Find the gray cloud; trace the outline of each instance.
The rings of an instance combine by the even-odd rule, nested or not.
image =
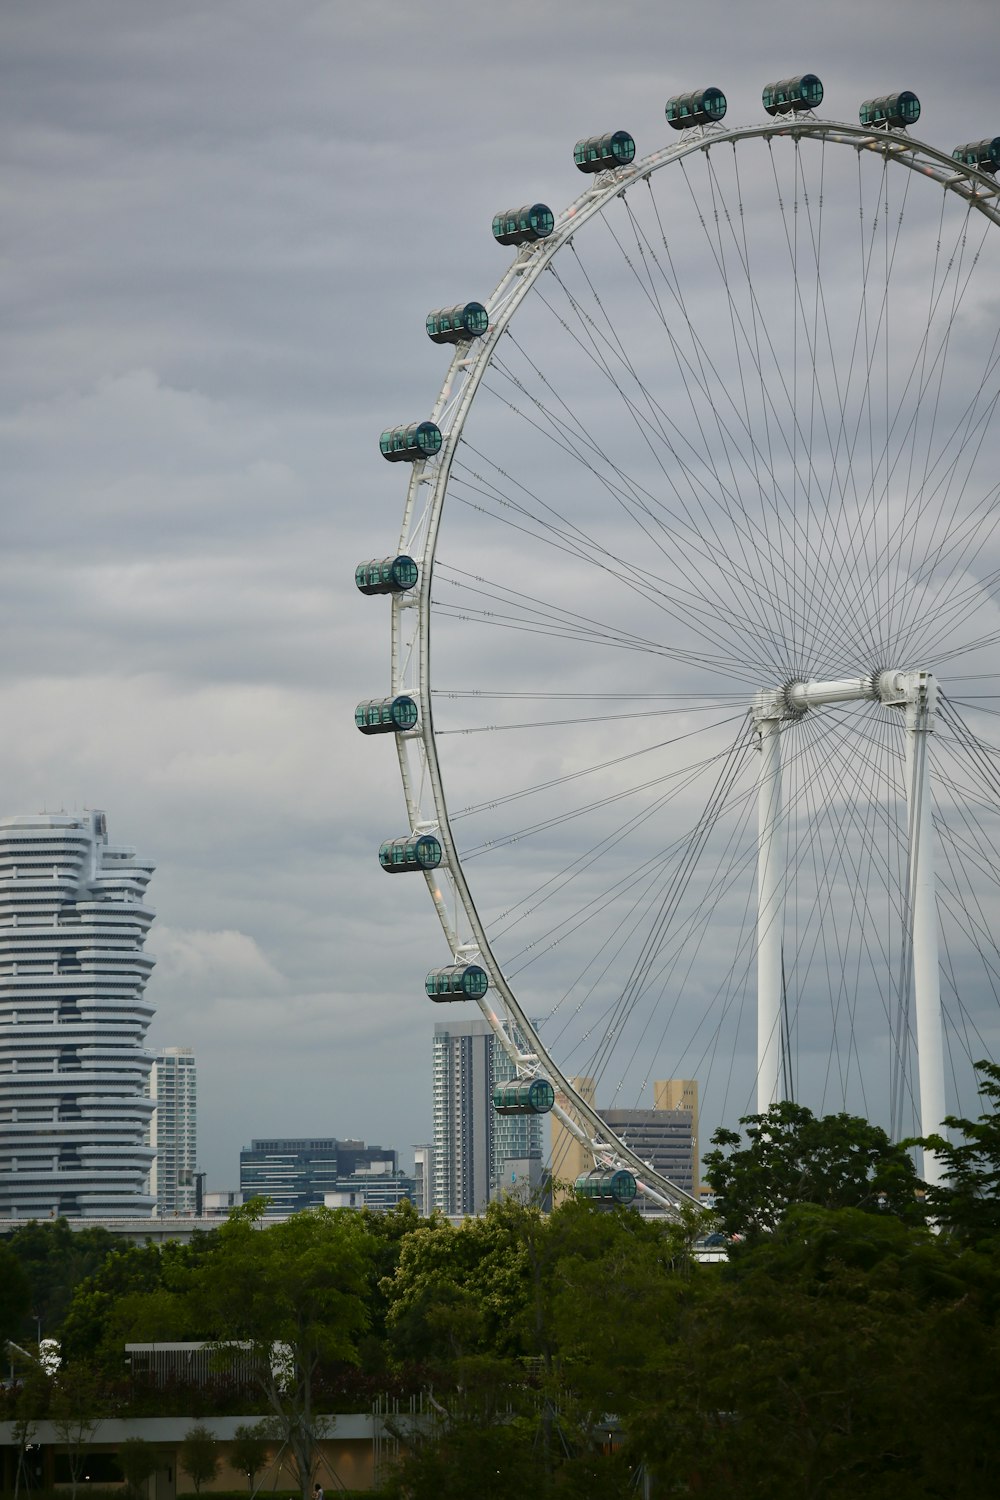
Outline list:
[[[200,1063],[202,1156],[213,1186],[235,1185],[237,1148],[260,1132],[357,1134],[403,1148],[430,1132],[429,1034],[434,1017],[422,997],[423,972],[444,957],[422,882],[386,881],[374,859],[379,839],[404,828],[392,746],[361,741],[350,720],[354,703],[388,685],[387,611],[352,590],[354,562],[393,549],[405,483],[376,453],[379,428],[428,410],[445,368],[421,327],[427,308],[489,292],[507,262],[488,232],[493,211],[531,198],[562,205],[579,189],[568,153],[579,134],[623,124],[645,152],[664,140],[663,98],[675,89],[714,80],[728,90],[732,119],[756,120],[762,83],[809,66],[825,77],[829,113],[850,119],[866,94],[911,85],[925,101],[920,133],[946,146],[996,130],[991,3],[810,6],[780,2],[761,10],[716,0],[690,12],[640,0],[613,9],[590,0],[492,5],[239,1],[158,6],[57,1],[7,9],[0,79],[0,213],[5,357],[0,368],[0,474],[4,812],[87,804],[107,808],[112,836],[154,857],[156,1044],[193,1044]],[[503,664],[510,646],[479,628],[454,645],[455,687]],[[522,783],[573,763],[569,753],[514,734]],[[615,662],[577,660],[545,641],[533,663],[571,679],[614,677]],[[518,891],[524,868],[515,860],[497,863],[498,900]],[[597,729],[575,743],[578,763],[615,738]],[[501,785],[504,749],[484,751],[483,781]],[[579,579],[562,580],[568,608]]]

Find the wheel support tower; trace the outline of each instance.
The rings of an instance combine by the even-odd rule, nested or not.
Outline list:
[[[937,918],[932,838],[932,811],[927,740],[934,727],[938,684],[931,672],[889,670],[863,677],[830,681],[796,681],[781,688],[763,690],[755,696],[751,709],[760,749],[758,784],[758,995],[757,1110],[762,1113],[783,1096],[783,924],[787,866],[787,843],[782,796],[781,734],[783,726],[817,709],[842,703],[872,701],[901,710],[905,716],[905,781],[908,810],[908,873],[905,915],[911,948],[922,1135],[941,1132],[945,1109]],[[930,1185],[942,1182],[944,1174],[939,1156],[924,1152],[924,1178]]]

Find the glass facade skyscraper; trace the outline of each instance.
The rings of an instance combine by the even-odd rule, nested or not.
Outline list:
[[[433,1037],[433,1207],[450,1216],[480,1214],[490,1200],[508,1187],[509,1163],[518,1162],[517,1172],[524,1172],[524,1164],[538,1162],[539,1175],[543,1153],[543,1116],[497,1116],[492,1101],[494,1083],[514,1077],[514,1066],[486,1019],[436,1022]]]

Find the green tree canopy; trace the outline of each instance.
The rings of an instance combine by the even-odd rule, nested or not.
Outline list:
[[[975,1120],[950,1116],[942,1123],[965,1138],[957,1144],[939,1135],[919,1140],[918,1144],[937,1153],[944,1167],[944,1182],[927,1188],[928,1207],[935,1220],[956,1238],[969,1243],[996,1239],[1000,1234],[1000,1066],[984,1060],[976,1064],[981,1095],[992,1106]]]
[[[846,1113],[816,1117],[807,1107],[786,1100],[772,1105],[766,1113],[741,1118],[748,1139],[744,1146],[741,1133],[719,1128],[712,1137],[713,1150],[705,1156],[705,1177],[716,1196],[716,1209],[728,1233],[750,1237],[774,1231],[791,1204],[810,1203],[829,1209],[855,1208],[868,1212],[889,1212],[913,1223],[923,1216],[916,1192],[919,1183],[906,1144],[894,1144],[883,1129]]]
[[[60,1336],[64,1320],[76,1289],[85,1279],[95,1274],[106,1258],[121,1246],[118,1238],[103,1226],[94,1226],[73,1230],[65,1218],[55,1220],[33,1221],[17,1229],[5,1242],[17,1260],[30,1288],[29,1306],[19,1332],[12,1335],[21,1339],[35,1337],[39,1322],[44,1336]]]
[[[191,1478],[196,1494],[200,1494],[202,1485],[216,1479],[220,1465],[220,1458],[217,1440],[214,1433],[204,1425],[198,1424],[186,1432],[178,1454],[178,1462],[180,1469]]]
[[[373,1243],[362,1217],[350,1210],[312,1209],[265,1228],[259,1226],[263,1202],[255,1200],[234,1213],[219,1233],[217,1248],[190,1280],[190,1299],[197,1321],[209,1331],[223,1362],[230,1356],[242,1359],[250,1348],[259,1383],[296,1465],[303,1500],[307,1500],[316,1460],[316,1441],[321,1434],[314,1403],[314,1381],[321,1361],[358,1362],[357,1343],[368,1321],[367,1300]]]

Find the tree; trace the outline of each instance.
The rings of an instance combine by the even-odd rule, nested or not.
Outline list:
[[[84,1471],[86,1453],[100,1420],[100,1395],[95,1377],[89,1366],[78,1363],[71,1365],[62,1365],[52,1384],[49,1411],[51,1421],[58,1440],[65,1450],[70,1472],[71,1500],[76,1500],[77,1487]]]
[[[230,1463],[233,1469],[246,1474],[248,1482],[248,1492],[252,1496],[254,1492],[253,1482],[255,1477],[265,1466],[271,1443],[269,1428],[265,1421],[254,1424],[242,1424],[236,1427],[233,1440],[230,1446]]]
[[[209,1328],[221,1361],[243,1360],[251,1350],[258,1385],[273,1412],[277,1434],[290,1451],[303,1498],[307,1500],[317,1460],[317,1443],[328,1425],[315,1413],[314,1386],[321,1361],[358,1363],[357,1342],[367,1323],[366,1297],[373,1245],[359,1216],[349,1210],[312,1209],[266,1229],[260,1227],[262,1200],[254,1200],[235,1212],[219,1232],[218,1246],[192,1279],[191,1298],[201,1324]]]
[[[36,1361],[29,1367],[17,1392],[14,1408],[11,1437],[17,1452],[14,1491],[14,1500],[18,1500],[21,1489],[30,1487],[30,1477],[28,1454],[33,1449],[39,1421],[46,1413],[49,1396],[49,1381],[40,1364]]]
[[[31,1307],[31,1288],[20,1262],[8,1243],[0,1242],[0,1351],[7,1339],[20,1337]]]
[[[753,1237],[774,1230],[792,1203],[811,1203],[829,1209],[852,1207],[869,1212],[890,1212],[912,1223],[924,1216],[915,1192],[919,1184],[906,1144],[893,1144],[884,1130],[848,1113],[816,1117],[805,1107],[787,1100],[772,1105],[766,1113],[743,1117],[739,1123],[746,1128],[748,1144],[744,1147],[739,1132],[719,1128],[711,1138],[716,1149],[705,1156],[705,1178],[716,1195],[716,1209],[728,1234]]]
[[[118,1448],[117,1459],[126,1483],[127,1492],[131,1500],[143,1500],[144,1491],[148,1481],[160,1466],[159,1456],[153,1444],[141,1438],[129,1438],[122,1442]]]
[[[56,1220],[32,1221],[12,1233],[7,1243],[20,1265],[30,1287],[30,1304],[20,1332],[11,1332],[14,1338],[36,1337],[36,1321],[47,1335],[58,1335],[76,1287],[84,1280],[97,1272],[103,1262],[119,1243],[114,1234],[99,1225],[73,1231],[65,1217]]]
[[[925,1149],[934,1150],[943,1164],[944,1182],[927,1188],[927,1203],[933,1218],[953,1235],[964,1242],[972,1243],[1000,1236],[1000,1066],[984,1060],[976,1064],[980,1079],[980,1092],[992,1105],[991,1111],[981,1114],[976,1121],[950,1115],[943,1123],[950,1129],[962,1133],[965,1139],[957,1145],[937,1134],[915,1142]]]
[[[192,1480],[196,1494],[200,1494],[202,1484],[214,1480],[217,1476],[220,1463],[216,1436],[203,1425],[197,1425],[186,1432],[179,1453],[179,1466]]]
[[[176,1340],[206,1338],[208,1333],[198,1323],[199,1310],[189,1294],[202,1266],[210,1260],[217,1247],[217,1233],[196,1233],[189,1244],[171,1243],[119,1246],[94,1273],[77,1286],[64,1323],[63,1351],[70,1359],[87,1360],[113,1378],[121,1374],[124,1344],[131,1340]]]

